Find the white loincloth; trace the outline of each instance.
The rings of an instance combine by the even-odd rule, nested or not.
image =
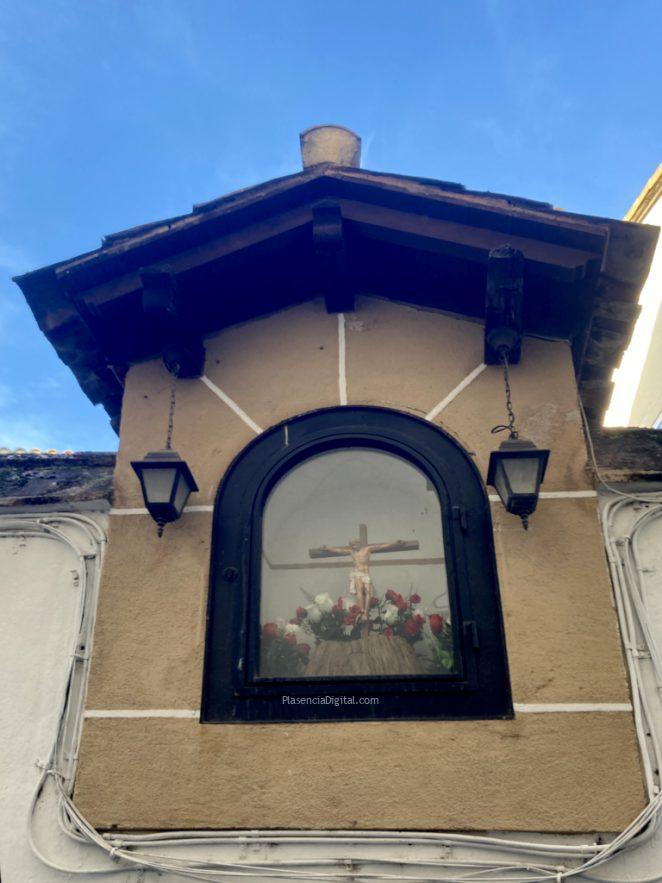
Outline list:
[[[371,592],[372,584],[370,575],[361,571],[354,570],[350,572],[349,592],[355,596],[358,592],[358,588],[364,588]]]

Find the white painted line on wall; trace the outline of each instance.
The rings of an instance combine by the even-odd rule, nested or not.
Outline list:
[[[346,340],[345,317],[345,313],[338,313],[338,341],[339,363],[339,401],[340,405],[344,406],[348,404],[347,395],[346,364]]]
[[[576,490],[574,491],[562,491],[540,492],[539,499],[562,499],[585,498],[597,498],[598,492],[594,490]],[[110,510],[110,515],[122,516],[137,515],[148,515],[148,510],[145,508],[114,508]],[[191,512],[210,513],[214,511],[214,505],[192,505],[185,508],[183,514]],[[498,503],[500,500],[499,496],[495,494],[490,494],[488,498],[490,502]]]
[[[120,516],[131,515],[149,515],[147,508],[114,508],[110,510],[110,515]],[[213,512],[214,509],[213,505],[194,505],[185,507],[183,514],[194,512]]]
[[[189,709],[102,709],[100,710],[86,710],[84,713],[84,718],[184,718],[188,719],[199,718],[200,713],[199,709],[187,710]]]
[[[594,490],[578,490],[574,491],[562,491],[540,492],[539,499],[561,499],[584,498],[594,498],[598,496],[598,492]],[[145,515],[149,514],[147,508],[112,508],[108,514],[118,516]],[[210,513],[214,511],[214,505],[192,505],[185,508],[183,514],[191,512]],[[488,497],[489,501],[496,503],[500,502],[499,496],[491,493]]]
[[[227,405],[257,434],[261,434],[264,430],[247,415],[239,405],[222,390],[211,381],[206,375],[202,375],[199,379]]]
[[[540,492],[538,497],[541,499],[561,499],[584,498],[594,498],[598,496],[597,490],[576,490],[574,491],[562,491]],[[491,494],[488,498],[490,502],[500,502],[500,497],[495,494]]]
[[[474,369],[443,399],[425,416],[425,420],[432,421],[477,377],[481,374],[483,370],[487,367],[485,363],[481,363]]]
[[[598,713],[631,712],[633,706],[629,703],[568,703],[528,704],[514,703],[514,710],[518,713]],[[84,712],[85,718],[125,718],[129,719],[152,718],[172,718],[195,719],[199,718],[200,709],[92,709]]]
[[[149,514],[147,508],[111,508],[109,515],[145,515]]]
[[[519,713],[565,713],[600,712],[631,712],[633,709],[631,703],[562,703],[540,704],[524,704],[514,703],[514,710]]]
[[[598,496],[597,490],[577,490],[575,491],[560,491],[540,492],[539,497],[543,499],[583,498],[594,498]]]

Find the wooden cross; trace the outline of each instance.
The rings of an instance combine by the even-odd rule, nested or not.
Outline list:
[[[374,551],[379,552],[409,551],[419,549],[419,543],[415,541],[398,541],[382,544],[375,544],[373,549],[368,543],[367,526],[362,523],[359,527],[359,538],[356,542],[360,548],[370,548]],[[274,563],[268,556],[264,548],[262,552],[264,561],[270,570],[301,570],[335,568],[343,568],[347,566],[346,562],[321,561],[313,563],[302,563],[298,562],[284,563]],[[439,556],[425,558],[397,558],[386,560],[370,562],[370,567],[401,565],[409,566],[413,564],[428,565],[443,564],[445,559]],[[309,558],[318,559],[344,557],[352,554],[349,545],[344,547],[333,547],[325,546],[309,550]]]
[[[347,546],[330,547],[326,546],[308,551],[311,558],[346,556],[351,556],[354,566],[350,574],[349,592],[356,596],[357,603],[360,609],[366,635],[370,628],[369,619],[373,586],[369,570],[371,553],[406,551],[419,549],[419,541],[403,541],[399,540],[382,543],[369,543],[366,524],[359,524],[359,540],[350,540]]]
[[[324,546],[309,550],[309,555],[312,559],[345,556],[356,556],[369,558],[370,553],[418,550],[420,547],[418,541],[405,541],[399,540],[383,543],[369,543],[367,527],[365,524],[359,524],[359,540],[350,541],[350,545],[339,547]]]

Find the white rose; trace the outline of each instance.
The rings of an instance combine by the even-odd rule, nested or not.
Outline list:
[[[382,612],[382,617],[386,624],[390,626],[394,625],[397,621],[399,615],[399,611],[396,605],[390,604],[387,604]]]
[[[302,629],[296,624],[292,623],[288,623],[285,627],[284,631],[286,635],[293,635],[297,637],[302,633]]]
[[[285,627],[286,624],[284,619],[279,617],[280,618],[276,618],[276,622],[275,620],[277,626],[280,631],[284,631]]]
[[[321,593],[316,596],[314,600],[316,605],[320,609],[322,613],[330,613],[334,605],[332,599],[328,593]]]
[[[314,624],[319,623],[322,617],[322,613],[317,605],[314,604],[306,607],[308,615],[307,618],[310,622]]]

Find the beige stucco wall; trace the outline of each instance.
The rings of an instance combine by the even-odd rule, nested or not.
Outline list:
[[[644,803],[632,718],[628,712],[561,713],[517,714],[514,721],[216,725],[173,719],[90,718],[85,723],[76,796],[83,812],[97,825],[128,827],[362,827],[554,830],[613,830],[625,825]],[[594,498],[541,499],[528,533],[496,503],[492,509],[514,703],[625,703],[629,700]],[[98,615],[87,709],[198,709],[200,702],[212,515],[190,510],[158,540],[150,517],[123,513],[113,516]],[[482,325],[381,300],[363,298],[346,321],[347,402],[387,406],[424,416],[482,361]],[[207,342],[206,375],[263,428],[307,410],[339,404],[338,320],[316,301],[224,332]],[[513,395],[523,434],[553,451],[543,490],[572,491],[590,488],[568,344],[527,338],[521,365],[512,368]],[[228,463],[256,434],[200,380],[178,381],[174,446],[188,461],[201,488],[188,505],[209,506]],[[140,489],[128,461],[163,445],[170,379],[158,360],[135,367],[128,374],[116,479],[116,509],[141,507]],[[494,440],[489,427],[504,420],[500,368],[488,367],[435,419],[473,454],[484,476]]]

